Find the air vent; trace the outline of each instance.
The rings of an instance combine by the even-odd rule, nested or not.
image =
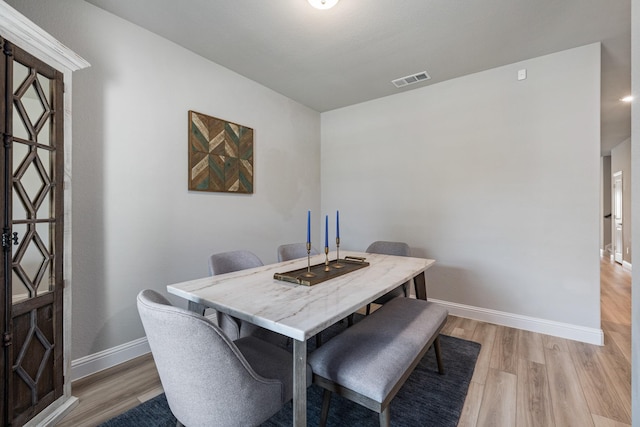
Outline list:
[[[395,86],[399,88],[404,87],[408,85],[428,80],[431,78],[426,71],[424,71],[397,79],[391,81]]]

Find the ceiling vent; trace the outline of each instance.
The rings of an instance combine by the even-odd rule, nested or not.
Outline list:
[[[423,71],[418,73],[400,78],[398,79],[392,80],[392,83],[398,88],[404,87],[412,84],[428,80],[431,78],[426,71]]]

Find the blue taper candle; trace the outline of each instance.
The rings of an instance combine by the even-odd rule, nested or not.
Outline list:
[[[325,222],[325,247],[327,247],[329,246],[328,241],[328,215],[326,215]]]
[[[336,211],[336,238],[338,239],[340,238],[339,223],[339,211]]]
[[[310,243],[310,210],[308,211],[307,224],[307,243]]]

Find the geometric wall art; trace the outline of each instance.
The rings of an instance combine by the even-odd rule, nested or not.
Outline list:
[[[189,111],[189,179],[188,190],[211,192],[253,193],[253,129],[193,111]]]

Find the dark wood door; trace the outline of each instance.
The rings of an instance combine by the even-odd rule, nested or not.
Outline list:
[[[63,292],[63,133],[63,74],[0,37],[3,55],[0,67],[0,88],[3,96],[0,102],[0,126],[3,136],[3,146],[0,156],[0,187],[3,193],[3,206],[1,210],[3,260],[0,266],[3,285],[0,295],[0,327],[3,349],[1,357],[2,393],[2,425],[21,426],[63,394],[63,338],[62,334]]]

